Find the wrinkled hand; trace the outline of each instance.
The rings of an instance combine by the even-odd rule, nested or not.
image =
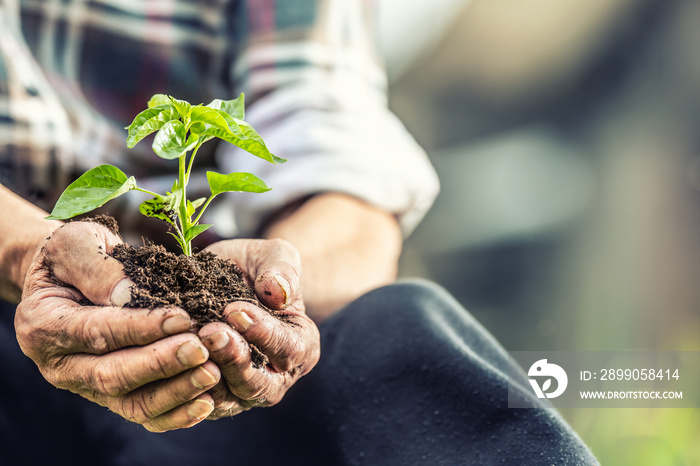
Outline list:
[[[317,327],[306,314],[300,287],[300,274],[301,268],[299,254],[291,244],[282,240],[243,240],[222,241],[209,246],[208,250],[237,264],[263,304],[286,314],[285,320],[280,320],[261,308],[248,302],[233,302],[226,307],[224,314],[227,323],[210,323],[199,330],[199,335],[209,351],[211,360],[219,366],[223,378],[209,393],[214,399],[216,408],[209,419],[231,416],[256,406],[270,406],[278,403],[293,384],[315,366],[320,356],[320,337]],[[264,367],[254,367],[250,344],[254,345],[270,360]]]
[[[15,320],[16,333],[22,351],[36,363],[43,376],[56,387],[69,390],[103,406],[131,421],[141,424],[150,431],[164,431],[192,426],[209,416],[214,408],[214,400],[206,392],[220,380],[219,368],[208,359],[208,352],[196,335],[187,332],[190,328],[190,318],[182,309],[125,309],[120,306],[129,301],[131,281],[126,280],[120,263],[105,254],[122,241],[102,226],[94,223],[73,222],[57,229],[28,271],[21,301],[17,309]],[[88,298],[96,306],[82,306],[78,303]]]

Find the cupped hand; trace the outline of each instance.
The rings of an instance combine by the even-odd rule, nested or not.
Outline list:
[[[255,240],[242,239],[222,241],[209,246],[208,250],[237,264],[263,304],[277,312],[278,318],[260,307],[247,302],[232,302],[225,308],[224,315],[227,323],[209,323],[198,332],[200,337],[209,351],[210,359],[218,365],[222,375],[221,381],[208,392],[214,398],[215,408],[208,419],[231,416],[256,406],[270,406],[278,403],[293,384],[315,366],[320,357],[320,336],[317,327],[306,314],[300,286],[301,265],[298,252],[291,244],[283,240]],[[268,362],[261,365],[251,345],[264,355]]]
[[[209,353],[197,336],[189,332],[190,318],[183,309],[126,309],[120,306],[129,301],[131,282],[125,278],[121,264],[107,254],[122,240],[97,223],[72,222],[56,230],[30,268],[26,276],[22,298],[16,312],[15,323],[16,334],[22,351],[36,363],[43,376],[56,387],[69,390],[105,407],[125,418],[156,432],[189,427],[208,417],[214,409],[214,399],[206,392],[217,384],[221,375],[217,365],[208,360]]]

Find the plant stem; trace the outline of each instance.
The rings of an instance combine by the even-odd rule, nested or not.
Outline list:
[[[194,160],[198,150],[201,146],[203,142],[201,140],[194,148],[190,157],[189,165],[188,166],[186,173],[186,183],[190,182],[189,181],[189,178],[191,173]]]
[[[135,187],[134,190],[139,191],[144,193],[149,194],[155,197],[160,197],[162,196],[156,193],[139,187]]]
[[[178,159],[179,163],[179,187],[182,191],[182,195],[179,207],[179,213],[178,218],[180,222],[181,228],[178,233],[181,238],[183,246],[183,253],[186,255],[191,256],[191,241],[187,241],[184,235],[190,227],[190,222],[187,213],[187,205],[186,186],[188,179],[188,174],[185,169],[186,163],[186,154]]]
[[[197,224],[203,210],[201,211],[199,216],[192,223],[187,211],[187,198],[186,187],[189,182],[190,175],[192,170],[193,163],[198,150],[201,146],[203,142],[199,142],[194,148],[190,156],[188,165],[186,159],[186,154],[179,158],[179,184],[182,191],[182,200],[179,207],[179,216],[181,228],[178,232],[184,246],[183,253],[189,256],[193,255],[192,254],[191,240],[185,240],[185,234],[188,229]]]
[[[202,215],[212,200],[214,199],[215,195],[211,195],[207,200],[200,210],[197,216],[193,222],[194,225],[198,224],[199,221]]]

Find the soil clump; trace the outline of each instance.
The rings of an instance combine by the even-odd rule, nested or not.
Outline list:
[[[217,321],[224,322],[223,312],[227,304],[236,301],[245,301],[261,307],[274,315],[275,313],[259,302],[254,292],[246,283],[239,267],[232,262],[222,259],[207,251],[198,252],[192,256],[178,255],[166,250],[163,246],[150,243],[136,248],[125,244],[115,246],[110,255],[122,263],[127,277],[134,282],[131,292],[131,299],[124,307],[153,309],[159,307],[176,306],[185,310],[195,322],[195,328]],[[250,345],[254,367],[262,367],[268,363],[268,359],[255,345]]]

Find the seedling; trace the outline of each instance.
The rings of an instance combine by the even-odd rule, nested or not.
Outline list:
[[[131,190],[139,191],[154,196],[140,205],[139,210],[143,215],[160,219],[168,223],[174,231],[170,232],[176,239],[184,254],[192,256],[192,240],[213,225],[199,223],[203,213],[217,195],[226,192],[248,192],[261,193],[271,190],[262,180],[253,174],[242,172],[222,174],[211,171],[206,173],[211,193],[208,198],[201,198],[191,201],[187,199],[187,188],[195,157],[202,144],[217,137],[271,163],[282,163],[287,160],[275,156],[269,151],[261,137],[244,119],[244,94],[233,100],[216,99],[207,105],[196,105],[162,94],[156,94],[148,101],[148,109],[138,114],[128,128],[127,145],[130,149],[147,136],[157,131],[152,146],[154,152],[161,158],[170,160],[177,159],[179,164],[178,179],[173,183],[172,191],[162,195],[139,187],[133,175],[129,177],[113,165],[101,165],[87,171],[66,188],[58,200],[48,219],[65,220],[93,210]]]

